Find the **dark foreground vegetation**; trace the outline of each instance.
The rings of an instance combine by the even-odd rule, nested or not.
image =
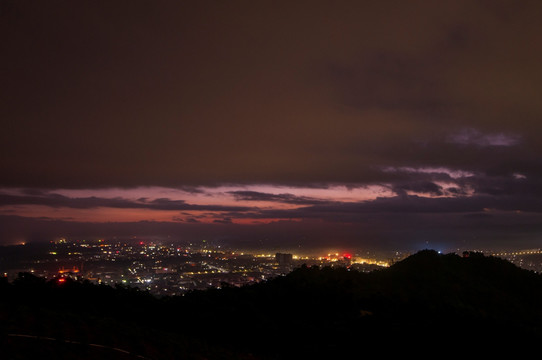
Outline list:
[[[368,354],[397,355],[409,353],[429,355],[468,352],[532,351],[542,339],[542,277],[500,259],[472,253],[466,258],[451,254],[440,255],[432,251],[422,251],[387,269],[366,274],[344,269],[301,268],[285,276],[261,284],[238,288],[194,292],[182,297],[158,298],[134,289],[93,285],[87,282],[51,282],[23,273],[12,284],[4,280],[0,285],[0,332],[3,359],[234,359],[265,359],[366,358]]]

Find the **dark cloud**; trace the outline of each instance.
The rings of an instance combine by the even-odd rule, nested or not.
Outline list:
[[[42,190],[43,189],[31,188],[26,188],[21,190],[22,194],[30,196],[41,196],[46,194],[46,191]]]
[[[273,232],[290,231],[295,239],[313,234],[310,227],[320,232],[318,238],[358,239],[371,236],[373,242],[402,237],[416,241],[436,236],[448,239],[467,234],[490,238],[517,231],[519,237],[536,236],[537,224],[524,213],[539,215],[542,186],[541,143],[542,87],[542,2],[476,1],[468,0],[367,2],[314,0],[262,2],[171,2],[95,1],[86,3],[51,0],[46,2],[5,0],[0,4],[0,116],[3,126],[0,134],[1,204],[94,209],[98,207],[125,209],[225,211],[232,214],[215,220],[255,217],[283,219],[283,223],[243,230],[236,224],[213,224],[212,228],[264,239],[263,228]],[[70,197],[54,194],[54,189],[99,189],[116,187],[169,186],[197,195],[204,195],[201,185],[260,184],[325,188],[336,184],[353,188],[372,185],[386,186],[400,196],[348,204],[292,195],[241,191],[231,192],[238,200],[279,202],[301,206],[293,210],[263,210],[244,206],[198,205],[175,199]],[[73,229],[69,222],[39,221],[38,228],[52,230],[53,223]],[[206,225],[187,219],[174,228],[192,225],[202,232]],[[136,224],[143,234],[158,224]]]
[[[459,188],[455,187],[450,187],[446,189],[447,192],[453,196],[461,195],[465,196],[468,195],[467,191],[464,189]]]
[[[194,217],[190,217],[186,219],[186,222],[189,223],[200,223],[200,221]]]
[[[495,176],[489,175],[478,175],[458,180],[458,183],[463,189],[470,188],[477,194],[488,194],[497,197],[517,197],[518,201],[523,198],[540,199],[542,195],[542,180],[537,176],[528,176],[518,173],[514,173],[506,176],[499,175]]]
[[[4,194],[0,194],[0,205],[41,205],[56,208],[63,207],[81,209],[91,209],[101,207],[128,209],[176,210],[178,211],[187,210],[210,211],[246,211],[251,210],[254,208],[237,206],[209,205],[188,204],[183,200],[173,200],[166,198],[162,198],[151,200],[145,198],[141,198],[136,201],[120,198],[102,198],[96,197],[74,198],[52,193],[41,196],[21,196]]]
[[[395,184],[393,189],[397,194],[402,195],[406,195],[406,191],[411,191],[416,193],[429,194],[438,196],[443,195],[443,190],[442,186],[440,186],[430,181],[420,181],[416,182],[403,184]]]
[[[387,177],[376,170],[379,166],[429,164],[457,167],[464,162],[471,167],[498,160],[488,151],[469,154],[470,149],[456,150],[458,142],[509,143],[519,138],[524,146],[510,161],[541,150],[535,135],[540,133],[541,106],[536,94],[540,94],[542,50],[540,44],[542,5],[532,1],[516,7],[507,2],[463,1],[369,3],[353,1],[334,3],[324,1],[257,3],[144,3],[96,1],[89,5],[56,1],[23,3],[7,0],[2,20],[0,113],[4,126],[0,138],[2,186],[64,188],[157,185],[197,188],[201,184],[240,183],[320,184],[333,183],[352,184],[382,181]],[[436,136],[456,142],[420,150],[416,144],[432,140]],[[460,134],[463,128],[476,132],[461,140],[448,134]],[[504,16],[502,8],[515,8]]]
[[[474,219],[489,219],[494,217],[495,216],[490,214],[484,213],[474,213],[470,214],[466,214],[462,216],[465,218]]]
[[[542,212],[542,202],[538,198],[526,197],[504,196],[498,197],[485,195],[462,197],[452,197],[434,198],[422,197],[414,195],[410,196],[400,196],[388,198],[380,198],[374,201],[358,203],[352,203],[329,206],[316,206],[304,209],[308,211],[338,213],[346,212],[363,213],[459,213],[493,211],[515,211]]]
[[[435,60],[425,57],[411,57],[403,53],[378,52],[370,54],[364,59],[349,66],[338,64],[331,64],[327,70],[332,82],[338,90],[340,96],[346,105],[366,110],[377,108],[391,110],[405,110],[423,112],[433,111],[445,106],[453,106],[442,97],[442,85],[435,67],[432,63]]]
[[[220,219],[217,219],[213,220],[213,223],[224,224],[232,224],[232,219],[230,218],[224,218]]]
[[[227,193],[234,195],[233,196],[238,200],[251,201],[265,201],[278,202],[301,205],[311,205],[324,203],[328,203],[329,201],[307,197],[302,196],[298,196],[291,194],[286,193],[280,194],[272,194],[253,191],[231,191]]]
[[[161,198],[150,201],[144,202],[141,207],[152,209],[161,210],[188,210],[211,211],[246,211],[253,209],[249,207],[234,206],[214,205],[206,205],[188,204],[183,200],[173,200],[166,198]]]
[[[520,141],[520,137],[516,135],[510,134],[498,133],[488,134],[484,134],[479,131],[475,129],[471,129],[467,128],[454,133],[449,136],[449,141],[458,144],[462,145],[487,146],[512,146],[517,145]]]
[[[276,219],[299,220],[316,220],[331,223],[364,223],[370,220],[373,216],[393,218],[402,214],[417,214],[428,217],[427,222],[432,217],[444,219],[448,216],[453,217],[457,216],[469,218],[493,216],[507,214],[518,219],[527,214],[542,214],[542,202],[538,198],[527,195],[519,196],[500,196],[484,195],[449,197],[440,197],[434,198],[402,194],[398,196],[383,198],[378,198],[372,201],[352,202],[339,202],[307,206],[294,209],[282,209],[262,210],[250,212],[231,212],[227,214],[230,218],[245,219]],[[423,228],[428,225],[423,223],[413,223],[408,226]]]

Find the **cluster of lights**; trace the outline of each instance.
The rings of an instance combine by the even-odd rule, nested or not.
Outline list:
[[[507,253],[507,252],[491,254],[493,256],[514,256],[527,255],[542,254],[542,250],[538,249],[534,250],[524,250],[515,252],[511,252]]]

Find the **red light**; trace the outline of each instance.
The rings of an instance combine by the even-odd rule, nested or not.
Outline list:
[[[348,253],[346,253],[343,255],[345,259],[351,259],[352,257],[352,255]]]
[[[144,245],[144,243],[145,242],[141,241],[140,240],[139,245]]]
[[[59,278],[58,281],[59,283],[63,283],[67,280],[64,278]]]

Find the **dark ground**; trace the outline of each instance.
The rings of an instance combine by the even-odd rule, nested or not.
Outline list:
[[[138,359],[270,359],[363,358],[375,355],[385,356],[415,354],[425,357],[467,353],[483,355],[510,353],[516,355],[534,350],[542,339],[542,277],[503,260],[472,253],[466,258],[452,254],[440,255],[432,251],[422,251],[387,269],[366,273],[339,269],[302,267],[286,276],[251,286],[194,292],[181,297],[157,298],[135,289],[92,285],[84,282],[68,282],[61,285],[23,273],[12,284],[4,280],[1,285],[0,316],[3,359]],[[13,334],[33,335],[40,338],[18,337]]]

